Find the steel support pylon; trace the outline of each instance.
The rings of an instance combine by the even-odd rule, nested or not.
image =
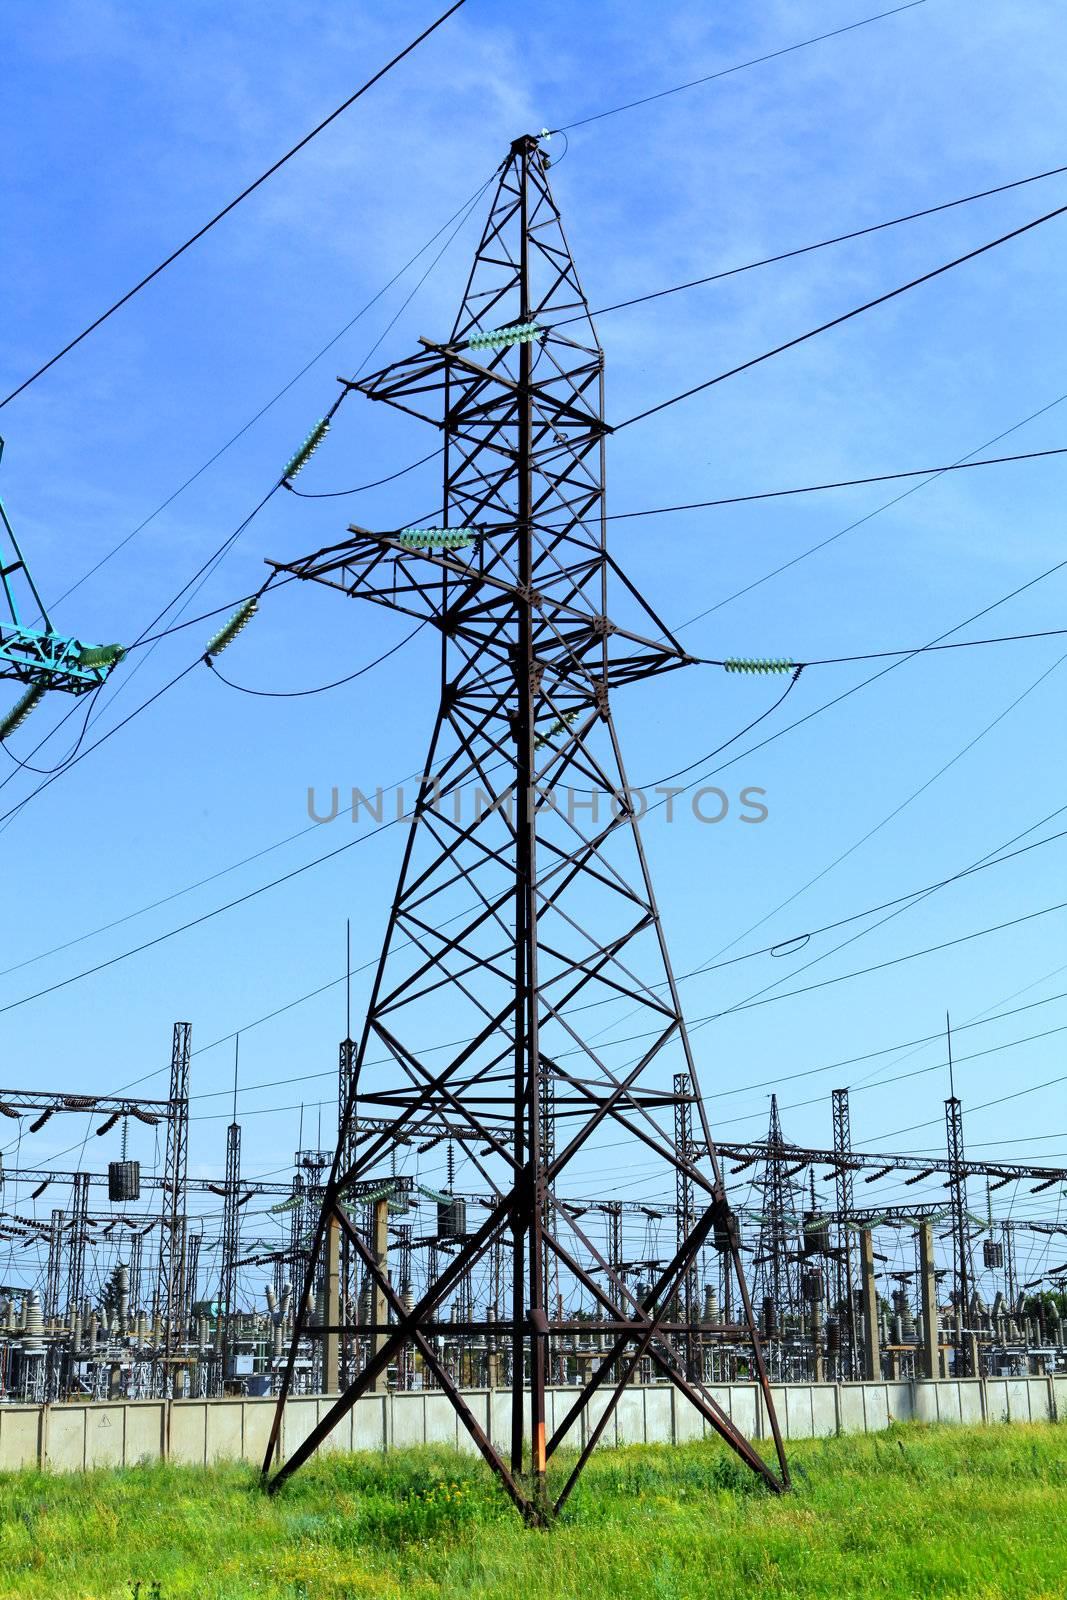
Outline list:
[[[338,1144],[312,1245],[263,1471],[275,1463],[298,1344],[310,1324],[312,1285],[332,1220],[389,1307],[389,1321],[358,1330],[372,1340],[355,1378],[269,1481],[274,1488],[302,1464],[407,1346],[441,1388],[526,1519],[540,1525],[562,1506],[642,1359],[677,1387],[738,1454],[777,1491],[789,1477],[724,1185],[674,982],[610,704],[614,689],[687,663],[688,656],[608,554],[604,516],[603,358],[547,179],[548,162],[535,136],[511,145],[451,337],[347,387],[435,424],[443,433],[444,495],[439,527],[380,532],[353,526],[344,542],[278,568],[427,621],[441,634],[441,699],[357,1054]],[[452,1254],[430,1252],[435,1267],[402,1304],[354,1220],[360,1192],[386,1171],[398,1143],[409,1150],[444,1120],[457,1129],[456,1146],[492,1196]],[[658,1169],[650,1193],[685,1176],[694,1194],[692,1225],[639,1297],[595,1245],[561,1189],[629,1168],[620,1141]],[[767,1464],[694,1375],[669,1312],[682,1302],[701,1250],[727,1254],[741,1295],[742,1319],[705,1336],[745,1342],[777,1448],[778,1470]],[[494,1324],[510,1355],[511,1423],[507,1449],[489,1436],[438,1354],[446,1303],[504,1240],[510,1260],[511,1327]],[[563,1419],[547,1415],[546,1388],[553,1346],[594,1313],[603,1338]],[[702,1160],[676,1146],[673,1122],[680,1092],[698,1123]],[[622,1007],[641,1053],[626,1058],[604,1037]],[[561,1444],[584,1443],[564,1481],[548,1486],[549,1464]],[[548,1296],[546,1264],[573,1309],[566,1319]]]

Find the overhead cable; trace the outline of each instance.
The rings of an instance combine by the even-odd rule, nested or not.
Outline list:
[[[1059,166],[1015,180],[828,238],[704,276],[638,295],[626,300],[605,305],[553,323],[554,327],[564,326],[587,317],[597,317],[682,292],[862,237],[1056,176],[1067,172],[1067,166]]]
[[[205,660],[212,671],[227,687],[252,696],[268,698],[300,698],[320,694],[348,684],[374,669],[399,651],[426,626],[427,622],[423,621],[393,646],[349,675],[325,685],[294,691],[277,691],[257,689],[235,683],[223,675],[210,657],[205,656]]]
[[[726,380],[796,347],[972,260],[1066,213],[1067,204],[1044,214],[938,267],[911,280],[731,368],[639,412],[612,426],[616,435],[623,429],[673,406]]]
[[[922,4],[926,0],[908,0],[908,3],[859,20],[819,35],[808,38],[757,57],[746,60],[703,76],[559,126],[550,130],[551,134],[566,133],[572,130],[722,78],[754,66],[768,62],[899,14]]]
[[[350,107],[460,8],[467,0],[455,0],[452,5],[333,111],[175,250],[55,354],[0,401],[0,410],[49,370],[173,263]]]

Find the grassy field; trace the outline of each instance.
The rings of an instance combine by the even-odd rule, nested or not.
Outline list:
[[[1019,1597],[1061,1600],[1067,1590],[1067,1430],[1053,1425],[938,1430],[907,1425],[876,1436],[799,1442],[792,1449],[796,1493],[779,1501],[757,1487],[716,1444],[632,1448],[598,1454],[558,1525],[549,1533],[527,1532],[477,1460],[438,1450],[321,1459],[306,1467],[276,1499],[262,1495],[253,1469],[233,1466],[209,1470],[160,1466],[64,1477],[25,1473],[0,1476],[0,1595],[27,1600],[396,1600],[632,1600],[732,1600],[733,1596],[862,1597]]]

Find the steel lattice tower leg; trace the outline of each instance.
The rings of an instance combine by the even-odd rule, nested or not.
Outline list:
[[[350,1099],[315,1233],[264,1470],[271,1468],[327,1226],[339,1225],[390,1312],[366,1364],[271,1481],[282,1483],[411,1344],[526,1518],[540,1524],[566,1501],[632,1375],[646,1359],[688,1399],[755,1473],[780,1490],[789,1477],[727,1197],[679,1001],[612,714],[613,691],[687,663],[689,657],[608,554],[604,510],[603,358],[534,136],[511,145],[451,337],[345,388],[430,422],[444,433],[442,528],[401,533],[352,527],[343,544],[276,567],[427,622],[441,635],[441,700],[358,1049],[360,1122],[349,1161]],[[391,1150],[446,1118],[491,1195],[482,1220],[442,1262],[410,1309],[403,1306],[351,1219],[352,1195],[386,1172]],[[563,1172],[597,1171],[598,1150],[623,1136],[656,1157],[667,1183],[682,1165],[699,1195],[692,1231],[638,1300],[581,1226],[580,1211],[554,1201]],[[742,1321],[723,1336],[749,1340],[778,1454],[779,1477],[702,1386],[686,1377],[666,1316],[712,1231],[723,1237],[742,1296]],[[510,1244],[511,1343],[512,1431],[506,1458],[484,1432],[437,1352],[438,1334],[485,1335],[487,1325],[443,1318],[443,1306],[503,1237]],[[606,1317],[609,1348],[552,1435],[547,1434],[545,1387],[549,1337],[576,1331],[549,1303],[545,1260]],[[601,1002],[637,1004],[644,1052],[622,1066],[593,1041]],[[547,1463],[603,1387],[608,1398],[567,1481],[549,1497]],[[682,1158],[673,1144],[673,1070],[689,1075],[700,1141]],[[442,1018],[462,1046],[440,1046]]]

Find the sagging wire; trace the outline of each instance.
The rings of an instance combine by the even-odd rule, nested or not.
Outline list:
[[[231,689],[257,697],[276,698],[296,698],[316,695],[349,684],[372,670],[398,652],[416,636],[428,624],[425,619],[396,644],[376,658],[345,677],[328,684],[296,691],[271,691],[256,689],[236,683],[226,677],[217,669],[213,658],[231,640],[227,637],[222,644],[217,643],[225,630],[213,640],[203,659],[219,680]],[[230,622],[236,622],[242,613],[238,612]],[[242,621],[237,628],[236,633],[245,625]]]
[[[703,754],[696,760],[651,784],[642,784],[641,789],[660,788],[717,756],[738,740],[744,737],[763,721],[772,715],[784,702],[796,686],[804,669],[804,664],[786,663],[775,668],[776,671],[792,669],[790,680],[781,695],[756,718],[713,750]],[[665,804],[666,800],[656,801],[656,807]],[[724,663],[712,663],[720,666]]]
[[[289,481],[284,482],[284,486],[297,496],[304,498],[339,498],[361,493],[394,481],[443,454],[443,447],[437,447],[425,456],[414,462],[383,478],[348,489],[325,492],[311,492],[296,489]]]

